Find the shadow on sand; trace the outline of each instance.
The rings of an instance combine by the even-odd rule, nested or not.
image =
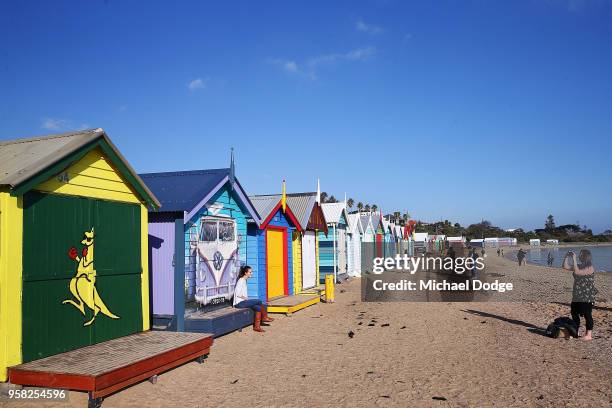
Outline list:
[[[593,308],[595,310],[599,310],[603,311],[612,312],[612,308],[610,307],[606,307],[594,305]],[[552,303],[569,307],[571,307],[571,304],[566,302],[552,302]]]
[[[462,311],[470,314],[483,317],[492,318],[506,322],[511,324],[520,326],[524,327],[531,333],[538,334],[546,337],[546,329],[532,324],[521,320],[508,318],[503,316],[497,315],[491,313],[470,309],[462,310]]]

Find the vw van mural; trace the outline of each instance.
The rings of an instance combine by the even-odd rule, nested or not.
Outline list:
[[[195,279],[195,299],[201,306],[225,302],[232,297],[240,265],[238,249],[239,245],[239,237],[237,233],[235,220],[225,216],[205,216],[201,218],[199,231],[196,237],[191,237],[191,251],[195,261],[196,274]]]

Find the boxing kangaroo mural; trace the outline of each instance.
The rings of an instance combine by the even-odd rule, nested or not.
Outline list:
[[[70,304],[76,307],[85,317],[85,306],[92,310],[94,314],[92,318],[83,324],[83,326],[91,325],[100,312],[112,319],[119,319],[120,317],[112,313],[105,304],[98,293],[96,286],[96,272],[94,268],[94,240],[95,238],[94,229],[92,226],[92,230],[84,232],[84,238],[81,242],[84,246],[79,257],[77,250],[74,246],[68,252],[69,257],[77,262],[77,268],[76,275],[70,281],[69,288],[76,301],[69,299],[62,302],[64,304]]]

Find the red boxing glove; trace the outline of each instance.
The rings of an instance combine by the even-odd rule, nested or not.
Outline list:
[[[73,247],[68,251],[68,255],[72,260],[76,259],[77,255],[77,251],[75,247]]]
[[[86,257],[88,253],[88,248],[86,247],[85,246],[82,250],[82,257]]]

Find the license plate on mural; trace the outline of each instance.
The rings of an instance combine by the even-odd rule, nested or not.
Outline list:
[[[208,300],[208,304],[211,305],[216,305],[225,303],[227,299],[224,297],[215,297],[217,298],[212,298]]]

